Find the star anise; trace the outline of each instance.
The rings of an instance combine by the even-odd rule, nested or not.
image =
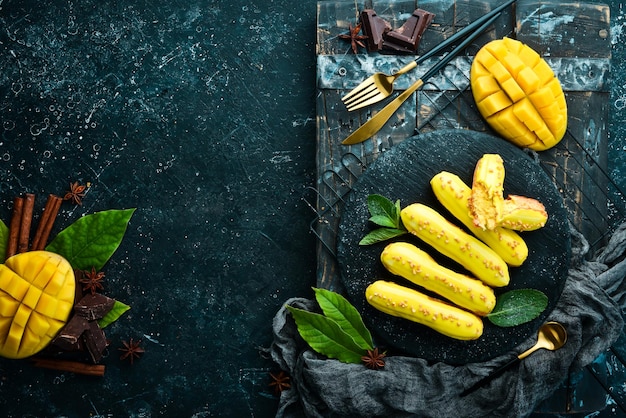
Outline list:
[[[73,203],[78,205],[82,205],[82,199],[85,194],[86,185],[82,185],[77,182],[73,182],[75,183],[70,183],[70,190],[66,192],[65,196],[64,196],[63,200],[69,200]]]
[[[273,379],[269,385],[274,388],[276,394],[279,395],[285,390],[291,389],[290,378],[284,371],[280,371],[278,374],[270,373],[270,377]]]
[[[133,364],[133,360],[136,358],[138,359],[145,351],[140,345],[142,340],[134,341],[131,337],[128,342],[126,341],[122,341],[123,347],[117,349],[124,353],[120,356],[120,360],[129,359],[131,365]]]
[[[79,282],[83,284],[82,291],[90,291],[92,295],[103,289],[102,281],[105,275],[103,272],[97,272],[93,266],[91,271],[81,271]]]
[[[367,354],[361,358],[362,362],[364,363],[366,367],[374,370],[378,370],[384,368],[385,364],[384,358],[387,356],[385,352],[380,353],[378,348],[374,348],[373,350],[367,350]]]
[[[342,34],[338,36],[342,39],[349,40],[351,43],[352,51],[357,55],[359,46],[365,48],[366,46],[362,41],[367,39],[368,37],[364,35],[359,35],[361,29],[361,25],[359,22],[354,29],[350,23],[349,28],[349,34]]]

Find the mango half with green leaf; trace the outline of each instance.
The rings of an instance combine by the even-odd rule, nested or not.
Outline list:
[[[489,42],[479,50],[472,63],[470,74],[471,90],[479,111],[493,129],[506,139],[519,146],[541,151],[553,147],[563,138],[567,127],[567,106],[561,84],[548,63],[532,48],[514,39],[505,38]]]
[[[75,295],[75,278],[73,269],[66,259],[55,253],[44,251],[32,251],[15,255],[7,259],[4,264],[0,264],[0,356],[15,359],[28,357],[35,354],[48,345],[66,323],[73,308]]]

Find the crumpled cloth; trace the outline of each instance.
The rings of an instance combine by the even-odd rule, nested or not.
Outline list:
[[[276,417],[439,417],[443,416],[476,417],[522,417],[530,415],[540,402],[549,397],[570,372],[589,364],[615,342],[623,328],[622,310],[626,305],[626,262],[624,258],[626,247],[626,223],[615,231],[606,246],[598,252],[592,261],[585,260],[589,247],[584,237],[572,229],[572,264],[560,301],[548,319],[562,323],[567,329],[568,339],[564,347],[555,351],[539,350],[489,384],[461,398],[462,391],[534,344],[536,340],[534,336],[511,352],[486,362],[455,366],[442,363],[430,364],[422,359],[402,356],[388,356],[383,370],[371,370],[360,364],[345,364],[315,353],[300,337],[292,317],[285,308],[280,309],[273,321],[274,340],[270,348],[272,359],[291,376],[291,388],[282,392]],[[286,304],[308,310],[315,310],[316,302],[307,299],[293,297]]]

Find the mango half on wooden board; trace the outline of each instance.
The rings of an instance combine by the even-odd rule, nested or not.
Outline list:
[[[567,107],[565,97],[560,82],[549,65],[536,51],[519,41],[507,37],[489,42],[479,50],[472,63],[470,74],[471,89],[479,111],[493,129],[506,139],[519,146],[539,151],[551,148],[563,138],[567,127]]]
[[[0,264],[0,356],[15,359],[29,357],[46,347],[66,323],[73,308],[75,295],[75,279],[74,272],[69,262],[59,255],[45,251],[32,251],[15,255],[7,259],[4,264]]]

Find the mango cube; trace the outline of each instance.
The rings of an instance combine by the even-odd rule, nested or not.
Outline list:
[[[508,107],[513,104],[504,91],[501,90],[491,95],[486,97],[478,103],[477,101],[477,106],[481,113],[486,117],[490,116],[498,112],[503,109]]]
[[[31,286],[27,292],[25,296],[22,301],[23,306],[27,306],[28,307],[32,310],[36,307],[40,297],[41,297],[42,291],[42,290],[36,287],[32,286]]]
[[[5,296],[0,296],[0,318],[12,318],[15,314],[21,303],[9,296],[3,295]]]

